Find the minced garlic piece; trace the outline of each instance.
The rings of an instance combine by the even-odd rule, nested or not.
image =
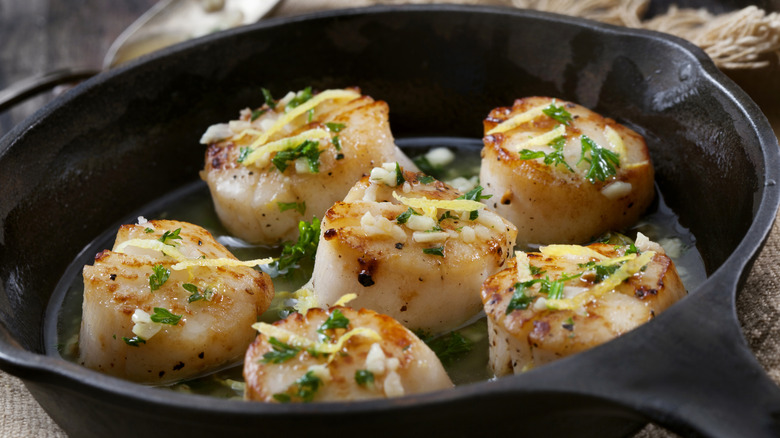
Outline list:
[[[435,227],[437,223],[436,220],[427,216],[413,215],[408,218],[408,219],[405,225],[408,228],[415,231],[425,231],[430,230]]]
[[[149,314],[141,309],[136,309],[131,318],[131,319],[134,324],[132,331],[135,335],[142,339],[147,340],[157,334],[162,329],[162,324],[153,322]]]
[[[369,184],[367,188],[365,189],[362,200],[368,202],[376,202],[377,187],[379,187],[377,185],[373,184]]]
[[[398,397],[403,396],[405,392],[401,380],[400,375],[394,371],[388,373],[385,377],[383,385],[385,394],[388,397]]]
[[[602,195],[611,200],[615,200],[627,195],[632,191],[632,184],[627,182],[619,181],[615,181],[603,187],[601,190]]]
[[[455,156],[453,152],[449,148],[443,147],[439,147],[429,150],[425,155],[425,157],[432,166],[436,168],[440,168],[445,166],[449,164],[454,160]]]
[[[461,239],[466,243],[470,243],[474,242],[476,238],[476,234],[473,228],[469,226],[463,226],[461,229]]]
[[[506,225],[500,216],[488,210],[483,210],[479,215],[476,220],[476,222],[489,228],[496,230],[506,230]]]
[[[397,185],[398,175],[396,165],[396,163],[383,163],[382,167],[376,167],[372,169],[370,175],[369,180],[372,182],[382,183],[390,187],[396,187]]]
[[[490,230],[486,227],[482,225],[478,224],[474,226],[474,230],[477,238],[483,241],[490,239],[491,235]]]
[[[386,357],[379,343],[375,343],[371,345],[368,353],[367,353],[365,366],[368,371],[379,376],[385,372],[385,365]]]
[[[449,233],[442,231],[431,232],[421,231],[415,231],[412,236],[412,237],[415,242],[422,243],[440,242],[445,240],[450,237]]]
[[[366,212],[361,218],[361,226],[363,231],[367,237],[378,236],[384,236],[391,237],[398,241],[406,240],[406,234],[401,227],[383,216],[373,216],[370,212]]]

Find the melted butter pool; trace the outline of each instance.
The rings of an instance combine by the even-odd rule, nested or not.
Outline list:
[[[78,354],[78,335],[81,322],[83,287],[81,272],[84,265],[94,263],[94,254],[112,246],[119,224],[136,223],[138,215],[150,219],[170,219],[194,223],[206,229],[240,260],[279,256],[280,248],[248,244],[229,235],[220,222],[214,210],[208,189],[204,182],[197,181],[151,203],[100,235],[77,256],[66,271],[52,296],[45,319],[44,336],[46,353],[76,362]],[[653,241],[659,242],[674,261],[687,291],[693,290],[707,278],[703,261],[695,246],[695,238],[689,231],[680,225],[676,214],[664,203],[662,195],[657,190],[657,201],[645,217],[626,234],[633,235],[639,230]],[[430,172],[440,180],[449,181],[457,177],[471,178],[479,174],[481,140],[457,138],[413,138],[397,140],[397,144],[412,158],[420,157],[433,148],[446,147],[455,153],[456,159],[444,167],[434,167]],[[488,346],[487,325],[484,316],[477,316],[474,321],[455,331],[472,346],[468,351],[444,359],[443,364],[453,382],[457,385],[486,380],[492,377],[488,370]],[[161,388],[176,391],[208,395],[220,398],[242,398],[243,390],[242,367],[240,363],[207,375]],[[259,319],[263,321],[271,322],[285,317],[291,310],[291,302],[284,292],[293,292],[307,282],[311,276],[312,262],[305,262],[300,268],[285,276],[279,276],[273,279],[276,295],[270,308]]]

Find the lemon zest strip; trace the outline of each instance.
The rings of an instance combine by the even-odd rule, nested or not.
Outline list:
[[[566,127],[562,124],[549,131],[531,138],[517,145],[517,151],[531,147],[536,146],[547,145],[558,137],[565,136],[566,132]]]
[[[310,99],[286,113],[281,117],[258,138],[253,144],[259,146],[265,144],[271,136],[278,131],[284,126],[300,115],[312,109],[324,101],[331,99],[335,100],[348,99],[356,99],[361,95],[353,90],[339,89],[329,89],[321,92],[314,96]]]
[[[445,200],[437,200],[425,198],[412,198],[400,196],[394,191],[392,195],[397,200],[404,205],[414,208],[422,210],[425,215],[431,217],[436,218],[438,209],[442,209],[458,211],[465,211],[470,212],[486,208],[486,205],[481,202],[463,199]]]
[[[638,256],[631,254],[631,260],[627,261],[611,275],[587,291],[580,294],[570,299],[551,299],[547,300],[547,305],[549,309],[558,310],[574,310],[614,289],[627,279],[639,271],[652,260],[656,253],[653,251],[647,251]]]
[[[125,249],[129,246],[145,249],[157,250],[168,256],[172,257],[178,261],[182,261],[187,259],[180,251],[173,246],[163,243],[158,240],[144,239],[129,239],[117,245],[113,250],[114,252],[121,253],[126,253]]]
[[[532,120],[544,114],[543,110],[551,105],[549,103],[546,103],[533,107],[502,122],[495,126],[486,133],[488,135],[505,132]]]
[[[263,167],[269,163],[269,157],[271,153],[291,149],[299,145],[307,140],[322,139],[326,138],[330,139],[330,134],[327,130],[320,128],[308,130],[296,135],[271,142],[264,145],[260,143],[260,139],[255,140],[249,147],[252,151],[244,159],[240,164],[247,166],[257,163],[258,167]]]
[[[241,266],[252,267],[260,265],[266,265],[270,263],[275,259],[271,258],[257,259],[244,261],[228,258],[214,258],[212,259],[191,259],[185,260],[171,266],[171,269],[176,270],[181,270],[196,266],[207,267],[220,267],[218,266],[232,267]]]

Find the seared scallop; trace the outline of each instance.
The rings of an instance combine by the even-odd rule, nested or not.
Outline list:
[[[481,203],[481,186],[465,194],[424,174],[404,171],[396,163],[386,163],[358,182],[342,202],[335,203],[326,213],[321,224],[322,233],[316,255],[312,281],[313,290],[319,303],[325,306],[333,305],[344,294],[356,294],[353,306],[368,308],[395,318],[408,328],[429,332],[433,334],[451,330],[466,322],[481,310],[479,291],[481,283],[503,266],[515,243],[515,227]]]
[[[313,308],[304,314],[294,313],[273,325],[262,323],[254,325],[260,333],[247,351],[244,364],[245,396],[248,400],[285,403],[294,402],[353,400],[394,397],[449,388],[453,385],[433,351],[410,331],[391,318],[365,309],[358,310],[338,306],[328,309]]]
[[[239,361],[256,335],[251,326],[269,306],[274,292],[269,276],[249,267],[259,261],[241,262],[202,228],[185,222],[161,220],[122,226],[119,230],[112,250],[104,250],[96,256],[94,264],[83,268],[84,290],[82,322],[79,338],[79,362],[88,367],[118,377],[149,384],[164,384],[200,375]]]
[[[256,111],[243,110],[239,120],[210,127],[200,141],[209,145],[201,177],[208,184],[217,214],[225,227],[235,236],[252,243],[273,244],[295,239],[299,221],[321,216],[333,203],[342,199],[356,181],[379,163],[398,159],[395,155],[404,155],[396,148],[388,123],[388,104],[360,94],[359,89],[337,89],[314,93],[308,89],[289,94],[278,101],[267,95],[265,104]]]
[[[608,231],[618,231],[633,225],[646,210],[654,198],[653,169],[646,144],[642,136],[629,128],[579,105],[546,97],[530,97],[517,100],[511,108],[495,108],[484,122],[485,133],[480,178],[486,193],[494,195],[489,204],[518,228],[518,244],[586,243]]]
[[[539,253],[518,252],[516,257],[508,261],[507,268],[488,279],[482,287],[482,299],[487,316],[490,345],[490,366],[497,376],[521,372],[596,346],[623,334],[652,319],[686,294],[672,260],[664,253],[662,248],[640,235],[636,244],[619,246],[599,243],[587,246],[557,245],[542,247]]]

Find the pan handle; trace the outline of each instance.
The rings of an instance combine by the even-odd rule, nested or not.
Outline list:
[[[714,283],[715,287],[709,290],[700,290],[673,306],[649,324],[648,330],[636,330],[613,341],[615,348],[597,349],[584,353],[590,362],[586,366],[597,374],[574,382],[562,366],[560,379],[569,383],[569,390],[601,398],[624,405],[647,419],[685,436],[703,436],[717,438],[780,437],[780,387],[772,381],[753,355],[742,334],[735,310],[735,285],[729,287],[733,279]],[[631,367],[631,372],[625,372],[625,367]]]
[[[0,91],[0,113],[1,113],[22,102],[43,92],[54,88],[59,85],[76,83],[98,74],[99,71],[88,69],[76,69],[67,68],[53,71],[29,78],[12,84],[6,88]]]

